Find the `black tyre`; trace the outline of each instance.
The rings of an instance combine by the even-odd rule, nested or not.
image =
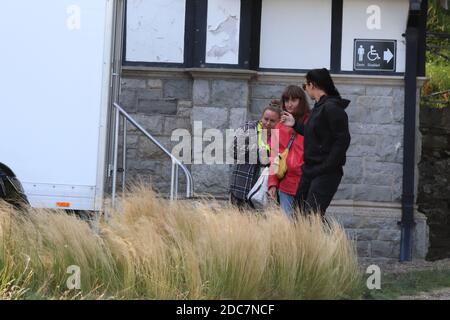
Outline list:
[[[19,209],[22,209],[29,206],[28,200],[24,192],[22,185],[13,172],[6,166],[0,163],[0,199],[2,199]]]

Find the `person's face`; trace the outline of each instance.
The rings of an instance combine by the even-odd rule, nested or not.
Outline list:
[[[314,98],[313,91],[314,87],[311,82],[305,81],[305,83],[303,85],[303,90],[307,93],[309,97],[313,99]]]
[[[261,121],[263,129],[266,129],[270,131],[272,129],[277,125],[280,120],[280,118],[279,114],[275,112],[270,110],[266,110],[263,114]]]
[[[299,105],[299,99],[297,98],[288,97],[290,98],[286,99],[284,104],[286,111],[292,114],[295,114],[298,109]]]

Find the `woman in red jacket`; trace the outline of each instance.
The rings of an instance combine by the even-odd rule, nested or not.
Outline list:
[[[287,167],[287,171],[282,179],[278,179],[272,170],[269,177],[268,190],[269,196],[276,201],[278,195],[279,202],[282,209],[289,217],[292,217],[294,210],[295,197],[301,177],[301,167],[303,163],[303,136],[295,132],[292,128],[279,123],[273,131],[272,143],[278,141],[279,147],[277,151],[273,144],[271,156],[272,161],[277,155],[285,150],[291,142],[291,144],[286,161]],[[289,112],[299,122],[305,122],[309,112],[309,106],[304,91],[298,86],[291,85],[286,88],[282,95],[281,104],[283,111]]]

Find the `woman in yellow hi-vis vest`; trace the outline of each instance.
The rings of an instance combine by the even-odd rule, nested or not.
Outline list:
[[[264,108],[263,113],[260,120],[247,122],[237,130],[231,150],[234,158],[238,162],[232,168],[230,180],[230,202],[241,209],[246,209],[253,208],[252,204],[247,199],[248,194],[259,178],[261,167],[269,165],[271,131],[279,122],[281,115],[281,109],[275,105],[270,105]]]

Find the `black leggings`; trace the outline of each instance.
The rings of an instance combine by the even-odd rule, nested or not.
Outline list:
[[[307,213],[319,213],[323,216],[335,194],[341,181],[343,174],[342,168],[338,171],[333,173],[318,176],[311,179],[303,175],[296,194],[296,198],[297,204],[302,212]]]

